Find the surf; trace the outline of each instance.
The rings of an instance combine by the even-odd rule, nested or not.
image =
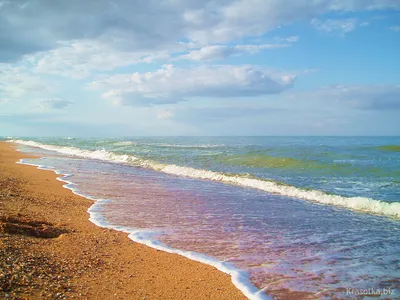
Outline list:
[[[373,214],[400,219],[400,202],[391,202],[391,203],[364,197],[347,197],[333,194],[329,194],[323,191],[317,190],[300,188],[277,181],[259,178],[242,174],[236,174],[220,172],[170,164],[164,164],[153,160],[145,159],[132,155],[115,153],[104,149],[98,150],[87,150],[74,147],[60,146],[39,143],[34,141],[14,140],[8,140],[8,142],[13,142],[22,145],[40,148],[45,150],[54,151],[62,154],[117,163],[127,164],[132,166],[152,169],[157,171],[176,176],[180,176],[197,179],[216,181],[248,188],[252,188],[266,192],[303,200],[319,204],[335,206],[359,212]]]

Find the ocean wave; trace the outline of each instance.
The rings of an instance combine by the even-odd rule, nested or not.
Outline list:
[[[223,144],[196,144],[192,145],[182,144],[176,144],[158,143],[145,143],[144,145],[153,147],[162,148],[173,148],[192,149],[203,149],[220,148],[226,146]]]
[[[226,146],[222,144],[196,144],[192,145],[182,144],[178,144],[158,143],[148,143],[129,141],[120,141],[118,142],[114,142],[113,145],[118,146],[127,146],[131,145],[138,146],[143,146],[151,148],[170,148],[191,149],[203,149],[220,148]]]
[[[117,146],[125,146],[132,145],[136,145],[136,143],[131,141],[124,141],[120,142],[116,142],[112,144],[114,145]]]
[[[340,207],[360,212],[369,213],[396,218],[400,218],[400,202],[394,202],[390,203],[363,197],[346,197],[338,195],[328,194],[322,191],[316,190],[304,189],[282,183],[275,181],[252,177],[241,174],[230,174],[219,172],[169,164],[164,164],[149,160],[142,159],[132,155],[118,154],[104,150],[85,150],[73,147],[67,147],[42,144],[34,141],[12,140],[8,141],[23,145],[31,146],[64,154],[118,163],[129,164],[135,166],[147,168],[173,175],[206,180],[216,181],[261,190],[266,192],[308,201],[316,203]]]

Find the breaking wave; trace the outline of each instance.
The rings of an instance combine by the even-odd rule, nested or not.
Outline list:
[[[173,175],[215,181],[261,190],[266,192],[299,199],[305,200],[316,203],[335,206],[361,212],[374,214],[391,217],[400,219],[400,202],[394,202],[390,203],[363,197],[346,197],[338,195],[328,194],[322,191],[305,189],[300,188],[275,181],[252,177],[241,174],[232,174],[169,164],[163,164],[155,161],[142,159],[133,155],[119,154],[104,150],[85,150],[73,147],[59,146],[38,143],[33,141],[13,140],[7,141],[23,145],[35,147],[68,155],[100,160],[105,161],[132,165],[133,166],[147,168]]]

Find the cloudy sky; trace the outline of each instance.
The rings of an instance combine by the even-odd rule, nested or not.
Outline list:
[[[136,0],[0,0],[0,136],[110,136],[165,135],[400,135],[400,0]]]

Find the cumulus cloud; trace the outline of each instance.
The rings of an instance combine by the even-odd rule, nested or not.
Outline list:
[[[193,60],[198,61],[208,60],[223,59],[233,56],[238,56],[247,53],[254,54],[263,50],[268,49],[274,49],[288,47],[292,45],[288,44],[261,44],[259,45],[240,45],[232,46],[218,45],[214,45],[206,46],[196,50],[192,50],[187,54],[180,56],[181,59]]]
[[[166,65],[154,72],[115,75],[108,78],[99,79],[90,83],[90,87],[107,91],[102,95],[106,98],[111,99],[117,104],[130,105],[143,105],[147,103],[149,105],[177,103],[191,97],[248,97],[281,93],[292,87],[296,76],[292,74],[274,74],[264,68],[252,66],[234,66],[228,65],[195,67],[186,69],[180,69],[176,68],[172,65]]]
[[[283,25],[287,25],[300,20],[309,20],[323,14],[330,12],[356,11],[363,10],[373,10],[389,8],[400,9],[400,3],[395,0],[366,0],[362,1],[358,0],[349,0],[313,1],[303,0],[291,1],[273,0],[269,1],[261,0],[240,0],[236,1],[227,1],[220,7],[209,14],[206,8],[199,8],[191,13],[189,20],[194,19],[193,24],[198,25],[189,32],[189,37],[193,40],[203,42],[225,42],[246,36],[258,36],[269,30]],[[211,26],[204,26],[209,23]]]
[[[114,48],[104,43],[93,40],[81,40],[65,43],[61,43],[58,48],[44,52],[40,52],[26,57],[26,60],[32,63],[34,72],[70,77],[78,79],[87,77],[94,71],[105,71],[112,70],[119,67],[142,62],[149,63],[155,60],[168,58],[168,53],[161,50],[159,52],[151,51],[136,52],[122,51]]]
[[[316,29],[323,32],[344,37],[348,33],[354,31],[358,27],[364,27],[370,25],[366,22],[361,22],[357,19],[353,18],[346,19],[333,19],[321,20],[315,19],[311,20],[311,25]]]
[[[138,52],[157,51],[174,48],[177,42],[185,40],[203,45],[220,44],[237,40],[249,36],[256,37],[274,28],[301,20],[308,20],[330,12],[354,11],[384,9],[400,9],[400,3],[396,0],[332,0],[328,1],[290,0],[230,0],[218,1],[210,0],[198,1],[190,0],[186,1],[178,0],[161,1],[155,0],[140,1],[122,0],[111,1],[107,0],[85,0],[53,1],[41,0],[31,1],[21,0],[1,1],[0,14],[0,62],[14,61],[26,54],[57,48],[60,42],[83,40],[96,41],[122,51]]]
[[[357,109],[368,110],[400,110],[400,85],[331,85],[318,89],[318,90],[294,94],[290,95],[291,98],[298,99],[312,99],[326,103],[326,105],[335,104],[343,104]]]
[[[34,75],[30,72],[24,67],[13,67],[7,64],[0,64],[0,98],[7,99],[19,99],[28,96],[32,98],[37,97],[43,96],[54,91],[53,87],[49,86],[43,79]]]
[[[35,53],[25,57],[25,60],[31,63],[35,72],[45,74],[57,75],[79,79],[87,77],[95,71],[108,71],[116,68],[139,63],[150,63],[156,61],[169,59],[171,54],[164,50],[154,51],[155,50],[132,51],[123,51],[116,49],[111,46],[95,40],[81,40],[64,43],[59,43],[59,47],[48,51]],[[196,61],[222,59],[247,53],[253,54],[261,51],[265,49],[274,49],[278,48],[289,47],[291,44],[284,44],[239,45],[234,46],[216,45],[206,46],[199,49],[190,50],[189,53],[179,56],[178,59],[194,60]],[[177,43],[174,47],[168,50],[181,51],[186,51],[190,45]]]
[[[169,96],[165,96],[161,95],[158,96],[154,95],[145,96],[140,94],[136,92],[132,92],[128,90],[125,91],[121,90],[112,90],[103,94],[104,98],[111,99],[114,105],[125,106],[143,106],[141,107],[159,105],[174,104],[179,102],[186,101],[178,96],[174,97],[173,95]]]
[[[14,0],[16,1],[3,1],[0,10],[0,45],[0,58],[3,62],[17,59],[22,55],[45,50],[55,48],[58,42],[64,42],[74,40],[98,40],[122,50],[130,50],[161,49],[182,36],[182,25],[179,21],[181,12],[179,8],[170,3],[152,0],[139,2],[127,0],[110,1],[106,0],[94,0],[80,1],[76,0],[64,1],[48,1],[44,0],[32,1]],[[170,22],[171,18],[178,22]]]

